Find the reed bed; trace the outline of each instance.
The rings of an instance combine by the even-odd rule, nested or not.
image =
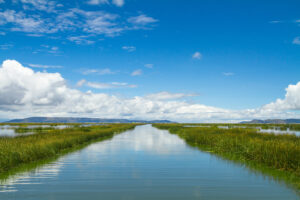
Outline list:
[[[182,138],[189,144],[218,155],[224,156],[227,158],[244,162],[250,162],[292,174],[297,180],[295,184],[299,190],[300,188],[300,138],[294,135],[278,135],[266,133],[259,133],[253,129],[238,128],[228,129],[220,129],[216,127],[184,127],[184,125],[176,124],[157,124],[152,126],[162,129],[168,129],[171,133],[179,135]]]
[[[4,137],[0,138],[0,173],[3,173],[24,164],[28,164],[55,157],[69,150],[74,149],[87,143],[94,141],[98,141],[104,139],[111,138],[114,134],[119,133],[133,128],[137,125],[133,124],[115,124],[111,125],[100,126],[86,127],[82,127],[70,128],[59,130],[49,130],[45,132],[39,132],[35,134],[26,136],[14,137],[15,138]]]

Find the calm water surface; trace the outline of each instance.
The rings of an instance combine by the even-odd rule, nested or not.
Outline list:
[[[53,126],[47,125],[29,125],[23,128],[29,129],[28,130],[28,132],[18,133],[14,130],[21,127],[20,126],[2,125],[0,125],[0,137],[15,137],[27,135],[34,134],[34,130],[30,130],[32,129],[41,128],[46,128],[63,129],[75,127],[71,125],[57,125]]]
[[[293,134],[297,136],[300,136],[300,131],[297,131],[291,130],[288,128],[287,130],[283,130],[275,129],[276,128],[272,129],[261,129],[260,127],[259,132],[263,133],[267,133],[282,134]]]
[[[4,182],[0,185],[0,199],[44,200],[91,199],[126,199],[148,200],[171,199],[232,200],[240,199],[245,200],[251,199],[260,200],[295,200],[299,198],[295,192],[284,185],[253,173],[244,168],[229,162],[218,159],[211,155],[187,146],[178,136],[169,134],[168,131],[159,130],[148,125],[137,127],[133,130],[122,133],[109,140],[93,144],[82,150],[67,155],[54,162],[37,169],[24,173],[17,174]]]

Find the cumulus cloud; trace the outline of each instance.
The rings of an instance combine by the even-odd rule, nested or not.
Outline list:
[[[286,89],[285,99],[277,99],[276,101],[266,105],[262,107],[263,110],[272,111],[277,110],[275,111],[282,110],[295,110],[299,111],[300,109],[300,82],[298,82],[298,83],[294,85],[289,85]]]
[[[104,93],[84,92],[69,87],[64,79],[59,73],[35,72],[31,69],[23,66],[18,62],[14,60],[5,60],[0,68],[0,118],[10,118],[36,116],[74,116],[117,118],[162,119],[168,119],[178,121],[212,122],[229,121],[236,121],[255,118],[275,118],[300,117],[299,113],[288,110],[300,110],[300,82],[295,85],[289,85],[287,89],[285,98],[281,99],[257,109],[235,110],[224,109],[197,103],[185,102],[184,97],[192,96],[195,94],[189,94],[162,92],[154,94],[150,94],[143,97],[139,96],[131,98],[124,98]],[[115,82],[109,83],[90,82],[82,80],[77,83],[77,86],[83,86],[99,88],[116,87],[130,87],[128,83]]]
[[[131,76],[138,76],[142,75],[142,70],[140,69],[138,69],[134,71],[131,73]]]
[[[64,98],[62,94],[68,89],[63,78],[57,73],[47,73],[35,72],[29,68],[24,67],[16,61],[10,60],[4,61],[0,70],[0,94],[1,98],[0,101],[0,105],[25,105],[29,104],[36,105],[53,105],[58,104],[62,102]]]
[[[202,54],[199,52],[195,52],[192,56],[193,59],[198,59],[198,60],[202,59]]]

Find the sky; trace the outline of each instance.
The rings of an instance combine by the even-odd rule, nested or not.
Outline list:
[[[76,0],[72,1],[38,0],[0,0],[0,119],[21,118],[35,116],[120,118],[135,119],[167,119],[180,122],[235,122],[257,118],[263,119],[276,118],[300,118],[300,2],[295,0],[276,1],[198,0],[181,1],[177,0]]]

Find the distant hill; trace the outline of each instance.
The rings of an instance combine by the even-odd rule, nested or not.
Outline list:
[[[31,117],[29,118],[19,119],[15,119],[7,121],[6,123],[172,123],[171,121],[167,120],[149,120],[151,121],[143,120],[138,120],[118,119],[112,119],[92,118],[87,118],[59,117]]]
[[[239,123],[250,124],[293,124],[300,123],[300,119],[269,119],[265,120],[256,119],[249,121],[244,121]]]

